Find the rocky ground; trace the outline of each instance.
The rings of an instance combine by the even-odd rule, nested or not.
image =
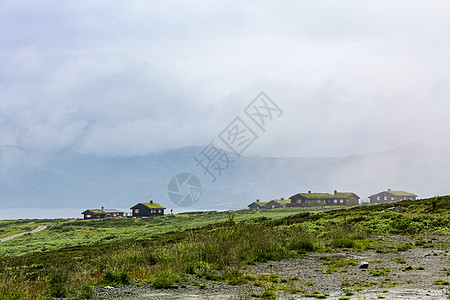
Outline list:
[[[413,247],[404,251],[395,251],[388,250],[354,252],[350,251],[342,251],[330,253],[311,253],[299,259],[279,261],[246,266],[243,271],[265,279],[263,284],[258,279],[247,284],[236,286],[229,285],[221,282],[212,282],[196,278],[190,278],[185,286],[156,290],[149,286],[137,287],[130,286],[113,288],[109,287],[97,289],[98,297],[104,299],[238,299],[257,299],[267,288],[267,278],[271,278],[274,283],[269,283],[274,289],[279,299],[311,299],[315,298],[342,299],[448,299],[450,276],[450,256],[449,248],[443,247],[426,248],[422,247]],[[450,245],[450,237],[446,236],[428,237],[436,245]],[[383,238],[379,239],[391,239],[396,242],[405,244],[415,242],[407,237],[397,237]],[[368,263],[367,268],[360,268],[363,261]]]

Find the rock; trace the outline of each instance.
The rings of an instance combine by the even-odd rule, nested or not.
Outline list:
[[[394,212],[401,213],[405,212],[405,209],[398,207],[391,207],[385,210],[389,212]]]
[[[361,262],[359,266],[360,269],[367,269],[369,265],[369,263],[367,262]]]

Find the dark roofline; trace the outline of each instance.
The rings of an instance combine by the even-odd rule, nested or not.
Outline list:
[[[106,212],[102,211],[104,212],[95,212],[89,209],[85,211],[80,214],[89,214],[87,213],[92,214],[106,214]]]
[[[114,209],[104,209],[102,210],[106,213],[123,213],[125,212],[120,210]]]
[[[381,192],[368,196],[368,198],[379,195],[379,194],[386,193],[392,196],[401,197],[399,196],[412,197],[419,197],[416,194],[407,192],[405,191],[381,191]],[[394,194],[397,192],[405,193],[407,194]]]
[[[139,205],[143,205],[149,208],[154,209],[165,209],[167,208],[163,206],[158,203],[155,202],[151,203],[143,202],[145,203],[139,203],[131,207],[130,209],[134,209],[135,208]],[[155,207],[151,207],[148,205],[146,204],[155,205]]]
[[[349,196],[354,195],[357,199],[361,199],[360,198],[356,193],[352,192],[338,192],[334,194],[326,193],[313,193],[307,192],[309,193],[298,193],[288,198],[291,199],[296,196],[300,196],[306,198],[304,199],[316,200],[337,199],[347,199]]]

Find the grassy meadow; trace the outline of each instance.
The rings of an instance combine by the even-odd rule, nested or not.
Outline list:
[[[344,208],[327,211],[286,210],[211,212],[183,214],[141,219],[126,218],[97,220],[34,220],[0,221],[0,237],[33,229],[40,225],[47,225],[48,229],[38,233],[24,236],[0,244],[0,299],[49,299],[67,297],[78,299],[94,298],[93,286],[119,285],[132,284],[139,285],[150,284],[157,289],[184,283],[191,275],[209,280],[240,284],[261,279],[241,271],[241,266],[266,261],[296,258],[313,251],[327,252],[345,249],[352,251],[368,250],[381,251],[400,251],[415,246],[442,247],[449,245],[431,245],[426,237],[430,234],[450,234],[450,196],[414,201],[403,201],[399,203]],[[404,245],[373,239],[374,235],[413,235],[417,242],[413,245]],[[398,212],[386,211],[394,204]]]
[[[79,246],[133,239],[140,240],[147,240],[164,233],[186,230],[224,222],[231,218],[236,222],[263,217],[276,219],[307,211],[316,212],[342,208],[338,207],[323,208],[318,206],[309,208],[283,208],[272,210],[245,210],[220,212],[214,211],[175,214],[148,218],[111,218],[99,220],[66,219],[0,220],[0,239],[18,233],[30,231],[42,225],[47,225],[48,229],[38,233],[26,235],[16,239],[0,244],[0,256],[15,256],[73,246]]]

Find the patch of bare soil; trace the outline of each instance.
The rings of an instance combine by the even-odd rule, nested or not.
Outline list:
[[[388,251],[384,253],[373,251],[354,252],[350,251],[341,251],[330,253],[311,253],[300,259],[279,261],[246,266],[243,271],[258,276],[263,276],[275,278],[279,277],[279,282],[275,284],[278,299],[312,299],[316,298],[339,299],[448,299],[450,276],[450,256],[449,248],[434,248],[414,247],[405,251]],[[106,299],[154,299],[158,300],[175,299],[257,299],[263,292],[263,287],[247,284],[239,286],[232,286],[221,282],[215,283],[196,278],[191,278],[191,283],[181,287],[175,287],[171,289],[157,290],[148,286],[138,287],[103,288],[98,291],[98,297]],[[438,236],[433,238],[435,244],[450,245],[450,236]],[[404,243],[414,242],[408,237],[382,238]],[[362,262],[368,262],[367,268],[359,268]]]

